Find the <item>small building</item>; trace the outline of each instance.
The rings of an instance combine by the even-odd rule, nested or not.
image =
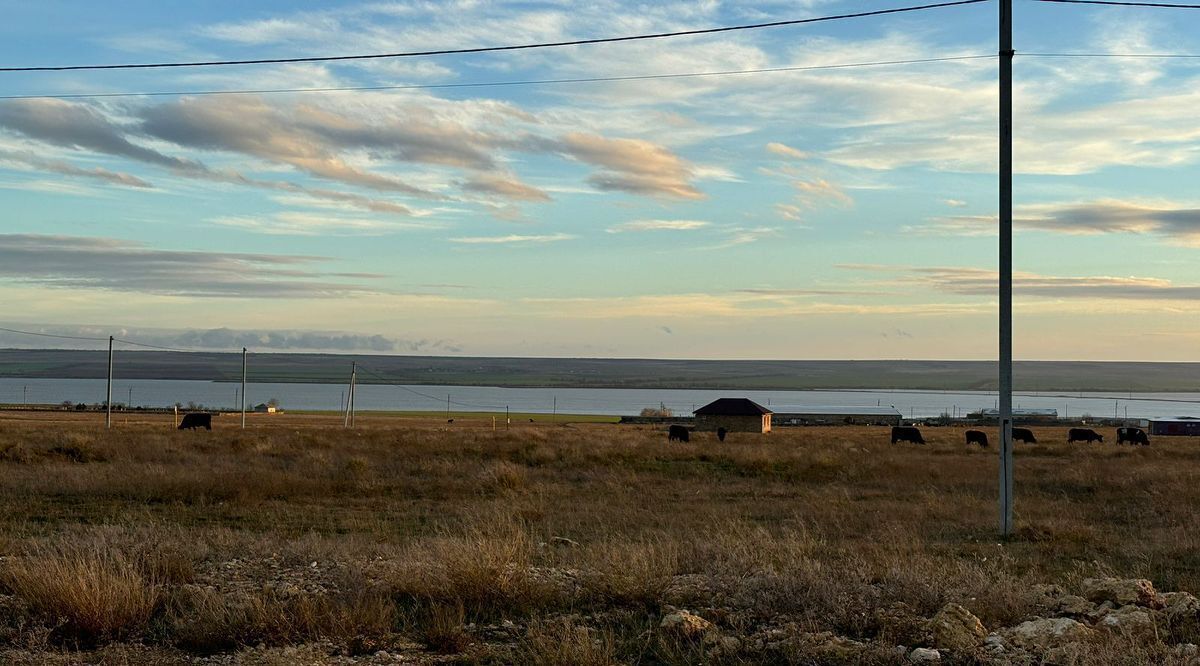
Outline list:
[[[1027,423],[1054,423],[1058,421],[1058,414],[1057,409],[1052,408],[1048,409],[1014,408],[1012,411],[1014,422]],[[987,421],[999,421],[1000,410],[988,408],[980,411],[979,416],[980,420]]]
[[[261,403],[254,406],[252,411],[259,413],[267,413],[272,414],[277,413],[278,409],[275,405],[265,403]]]
[[[1200,436],[1200,417],[1179,416],[1175,417],[1154,418],[1149,420],[1150,435],[1177,436]]]
[[[721,398],[694,411],[696,430],[715,431],[720,427],[730,432],[743,432],[770,433],[772,425],[772,411],[746,398]]]
[[[901,425],[902,413],[894,407],[872,406],[789,406],[779,408],[773,415],[772,424],[779,426],[827,425]]]

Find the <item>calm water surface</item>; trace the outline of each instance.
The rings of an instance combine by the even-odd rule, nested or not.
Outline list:
[[[997,406],[995,392],[958,392],[894,390],[734,391],[670,389],[587,389],[475,387],[424,385],[362,385],[356,388],[356,409],[368,411],[395,410],[405,411],[444,410],[449,395],[453,411],[502,411],[507,407],[515,412],[550,413],[557,407],[558,413],[628,415],[662,404],[680,414],[689,414],[693,409],[720,397],[748,397],[780,413],[792,408],[830,406],[894,406],[907,417],[932,417],[944,413],[963,413]],[[1101,417],[1149,418],[1163,416],[1200,415],[1200,393],[1086,393],[1078,394],[1046,393],[1022,393],[1014,397],[1014,407],[1058,410],[1060,416],[1090,415]],[[240,385],[194,380],[115,380],[113,388],[113,402],[153,407],[167,407],[177,403],[202,405],[212,408],[231,408],[238,404]],[[105,395],[104,379],[24,379],[0,378],[0,403],[57,404],[67,400],[77,403],[102,403]],[[247,392],[250,405],[277,399],[284,410],[340,410],[344,403],[345,385],[329,384],[265,383],[248,385]]]

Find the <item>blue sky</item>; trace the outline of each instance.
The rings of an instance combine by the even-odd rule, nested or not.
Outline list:
[[[995,357],[996,65],[994,58],[919,64],[621,82],[309,93],[0,100],[0,325],[64,333],[117,331],[165,343],[197,340],[187,330],[230,329],[212,344],[261,336],[261,348],[361,349],[438,354],[732,358],[991,358]],[[1016,64],[1016,353],[1020,359],[1195,360],[1200,282],[1200,202],[1195,194],[1200,156],[1200,60],[1018,57]],[[0,26],[0,61],[9,66],[335,55],[555,41],[791,19],[897,6],[902,2],[810,0],[798,2],[576,3],[399,2],[339,3],[11,3]],[[997,5],[986,3],[903,15],[642,42],[403,60],[113,72],[0,73],[0,95],[425,85],[706,72],[993,54]],[[1019,0],[1016,9],[1017,52],[1197,53],[1200,12],[1052,5]],[[43,343],[8,335],[0,344],[28,346]]]

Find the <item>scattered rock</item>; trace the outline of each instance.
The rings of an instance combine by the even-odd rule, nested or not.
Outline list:
[[[1156,595],[1152,582],[1144,579],[1090,578],[1083,581],[1083,594],[1089,600],[1098,603],[1108,601],[1118,606],[1133,605],[1154,606]]]
[[[1005,630],[1002,634],[1008,642],[1022,648],[1038,651],[1045,651],[1049,649],[1089,639],[1094,633],[1092,629],[1071,618],[1037,618]]]
[[[930,624],[933,636],[933,643],[935,647],[949,650],[968,651],[977,648],[987,636],[987,632],[980,620],[964,607],[956,603],[949,603],[939,611],[932,620]]]
[[[660,628],[686,638],[699,638],[713,628],[712,623],[705,619],[686,610],[681,610],[664,616],[660,623]]]
[[[1076,595],[1066,595],[1059,598],[1056,603],[1054,609],[1055,613],[1062,616],[1079,617],[1084,617],[1095,610],[1094,604],[1083,597]]]
[[[915,664],[920,664],[939,663],[941,660],[941,655],[939,651],[935,649],[923,648],[916,648],[909,653],[908,658],[909,662]]]
[[[1101,628],[1133,636],[1143,640],[1154,638],[1156,632],[1154,620],[1149,611],[1132,605],[1127,605],[1107,613],[1096,625]]]

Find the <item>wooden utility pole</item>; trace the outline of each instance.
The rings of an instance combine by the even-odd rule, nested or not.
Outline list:
[[[112,414],[112,392],[113,370],[113,349],[114,337],[110,335],[108,350],[108,366],[106,396],[106,418],[105,423],[106,429],[111,428]]]
[[[1012,228],[1013,166],[1012,161],[1013,127],[1012,87],[1013,79],[1013,0],[999,0],[999,70],[1000,74],[999,143],[999,385],[1000,449],[999,482],[1000,533],[1005,537],[1011,536],[1013,529],[1012,369],[1013,365],[1012,332]]]

